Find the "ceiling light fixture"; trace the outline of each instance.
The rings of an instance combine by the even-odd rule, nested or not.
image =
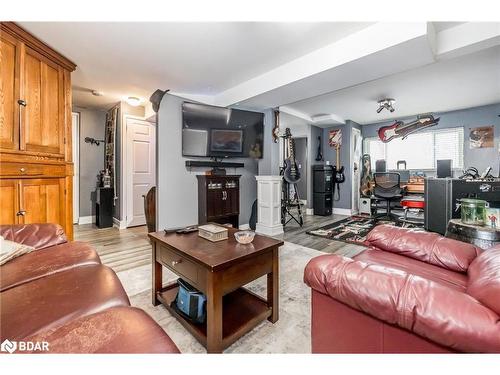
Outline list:
[[[384,109],[386,109],[391,112],[391,113],[395,111],[393,104],[395,103],[395,99],[390,98],[386,98],[378,101],[379,107],[376,112],[379,113]]]
[[[136,107],[134,106],[139,106],[141,103],[141,99],[137,97],[128,97],[126,100],[126,102],[130,105]]]

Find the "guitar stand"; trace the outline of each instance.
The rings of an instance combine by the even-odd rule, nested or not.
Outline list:
[[[283,179],[282,188],[281,213],[281,222],[284,227],[291,221],[295,221],[301,228],[303,226],[302,205],[299,196],[298,192],[297,185],[288,183],[287,181]],[[290,194],[291,184],[293,189],[293,196],[290,200]],[[295,207],[298,212],[294,215],[292,211]],[[287,215],[289,216],[287,221]]]

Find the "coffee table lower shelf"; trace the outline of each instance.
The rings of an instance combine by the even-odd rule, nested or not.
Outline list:
[[[273,310],[267,305],[267,301],[244,288],[239,288],[223,297],[223,334],[222,347],[226,348],[255,327],[261,322],[271,316]],[[171,306],[177,294],[178,288],[177,284],[171,284],[157,293],[157,298],[167,309],[203,346],[207,347],[207,330],[206,323],[202,324],[196,324],[187,319]]]

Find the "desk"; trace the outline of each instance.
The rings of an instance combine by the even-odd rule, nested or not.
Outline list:
[[[413,179],[412,177],[409,182],[405,184],[401,184],[401,187],[406,188],[407,193],[416,193],[423,194],[425,191],[424,184],[424,180],[423,178],[419,178]]]

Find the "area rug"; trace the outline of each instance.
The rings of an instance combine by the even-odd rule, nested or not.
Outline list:
[[[223,353],[311,353],[311,289],[303,282],[304,268],[310,259],[323,254],[322,252],[287,242],[279,250],[280,265],[279,314],[279,319],[274,325],[266,320],[226,349]],[[144,310],[159,324],[172,339],[179,348],[182,353],[206,353],[205,348],[161,305],[155,306],[151,305],[151,290],[149,285],[151,281],[151,266],[143,274],[136,277],[131,275],[125,276],[126,271],[118,273],[130,297],[131,304]],[[245,286],[250,290],[265,299],[267,291],[267,280],[265,275]],[[164,273],[164,283],[175,280],[176,276],[169,271]],[[138,292],[138,285],[133,286],[129,284],[136,284],[140,279],[145,279],[143,286],[148,289]]]
[[[308,234],[344,242],[360,244],[364,242],[369,232],[377,225],[388,224],[396,225],[396,221],[386,220],[376,220],[370,217],[355,215],[337,222],[326,225],[317,229],[315,229],[305,232]]]

